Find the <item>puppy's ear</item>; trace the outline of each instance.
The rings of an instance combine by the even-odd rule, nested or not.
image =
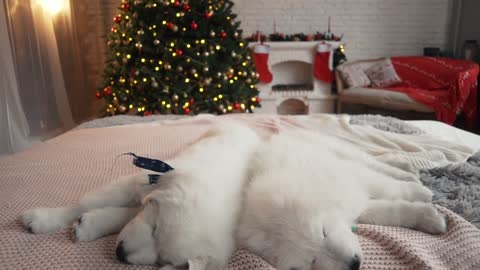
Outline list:
[[[144,205],[144,206],[148,204],[154,204],[158,206],[159,202],[159,199],[162,195],[160,190],[155,190],[151,192],[148,195],[143,198],[142,205]]]

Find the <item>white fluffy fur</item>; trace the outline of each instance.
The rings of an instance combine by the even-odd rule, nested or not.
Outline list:
[[[187,263],[191,269],[222,269],[235,247],[235,235],[239,245],[260,255],[280,270],[347,270],[358,269],[362,254],[356,235],[350,229],[357,222],[384,225],[401,226],[431,233],[441,233],[446,231],[446,220],[430,203],[433,194],[420,184],[410,168],[400,161],[391,158],[382,163],[333,137],[301,131],[287,132],[272,137],[268,142],[261,144],[256,134],[248,128],[234,125],[213,128],[200,140],[169,162],[176,170],[162,176],[158,184],[151,186],[145,173],[127,176],[85,196],[77,206],[51,209],[45,208],[29,210],[22,215],[24,226],[34,233],[50,233],[74,223],[74,239],[78,241],[91,241],[108,234],[119,232],[117,251],[127,262],[142,264],[167,264],[164,269],[174,269]],[[401,164],[402,170],[392,166]]]
[[[380,163],[331,136],[295,131],[275,136],[257,151],[252,180],[246,190],[245,201],[237,235],[239,245],[246,248],[263,257],[279,270],[343,270],[358,269],[362,254],[358,241],[351,227],[358,222],[406,227],[430,233],[441,233],[446,231],[445,218],[429,203],[433,194],[417,182],[407,182],[395,180],[392,176],[399,176],[398,170],[390,170],[388,165]],[[403,180],[416,180],[407,177]]]
[[[143,173],[124,177],[94,192],[84,196],[77,206],[61,208],[37,208],[25,212],[22,217],[25,227],[33,233],[50,233],[67,226],[79,219],[74,225],[74,239],[80,241],[91,241],[103,236],[121,231],[117,241],[125,255],[124,259],[130,263],[143,264],[168,264],[164,269],[172,269],[173,266],[189,264],[192,269],[221,269],[235,248],[234,233],[241,205],[242,189],[247,178],[247,169],[251,156],[260,142],[258,136],[250,129],[243,126],[230,124],[215,127],[205,134],[203,138],[178,155],[172,160],[166,161],[176,169],[162,176],[157,185],[149,185],[147,176]]]

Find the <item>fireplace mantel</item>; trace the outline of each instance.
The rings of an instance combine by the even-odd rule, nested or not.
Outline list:
[[[331,84],[320,81],[314,78],[313,71],[314,58],[317,46],[320,42],[315,42],[265,42],[264,44],[270,46],[270,52],[268,62],[269,69],[272,73],[274,80],[270,83],[260,83],[256,85],[260,92],[259,96],[262,100],[262,107],[256,111],[260,113],[281,114],[295,114],[300,111],[308,114],[321,113],[333,113],[336,96],[331,93]],[[293,87],[296,89],[286,90],[276,90],[278,85],[286,86],[287,85],[309,85],[304,89]],[[292,107],[292,104],[304,105],[305,109]],[[257,43],[250,43],[248,47],[253,48]],[[291,102],[293,99],[302,102]],[[288,111],[291,107],[291,112]]]

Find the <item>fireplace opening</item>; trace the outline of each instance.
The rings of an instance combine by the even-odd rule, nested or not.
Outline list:
[[[274,79],[272,83],[272,91],[314,91],[313,78],[312,64],[299,61],[286,61],[273,65],[271,69]]]
[[[284,100],[277,108],[277,113],[280,115],[304,115],[308,114],[308,107],[305,103],[304,101],[298,99],[292,98],[290,99]]]

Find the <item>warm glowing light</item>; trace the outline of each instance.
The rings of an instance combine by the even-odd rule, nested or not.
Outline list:
[[[165,103],[167,102],[163,100],[161,103],[163,105],[167,104]]]
[[[205,42],[205,40],[203,39],[199,42],[202,44],[206,43]]]
[[[132,103],[131,105],[130,103],[129,108],[132,109],[133,107]]]
[[[185,80],[186,83],[189,83],[190,81],[189,77],[188,79],[187,77]]]
[[[169,45],[172,47],[176,46],[175,45],[175,43],[173,42]]]
[[[37,0],[39,5],[43,6],[41,7],[43,8],[53,16],[56,15],[62,11],[65,10],[66,6],[65,0]]]
[[[130,53],[129,55],[128,53],[126,56],[127,59],[130,59],[131,57]]]
[[[167,104],[166,107],[169,108],[171,107],[171,104]]]
[[[203,86],[202,88],[201,86],[199,89],[200,92],[203,92],[204,90]]]
[[[147,78],[144,77],[143,80],[143,82],[147,82]]]
[[[233,108],[233,107],[229,105],[227,108],[230,112]]]
[[[146,59],[144,58],[142,58],[141,61],[143,63],[145,63]]]
[[[218,99],[217,97],[213,97],[215,98],[213,99],[215,102],[219,100]]]
[[[191,48],[191,45],[189,44],[186,45],[187,48]]]
[[[156,66],[155,69],[155,71],[159,71],[160,69],[160,67]]]
[[[221,95],[220,93],[218,96],[219,99],[222,99],[223,97],[222,93]]]
[[[220,50],[221,49],[220,45],[217,45],[216,48],[216,50]]]

